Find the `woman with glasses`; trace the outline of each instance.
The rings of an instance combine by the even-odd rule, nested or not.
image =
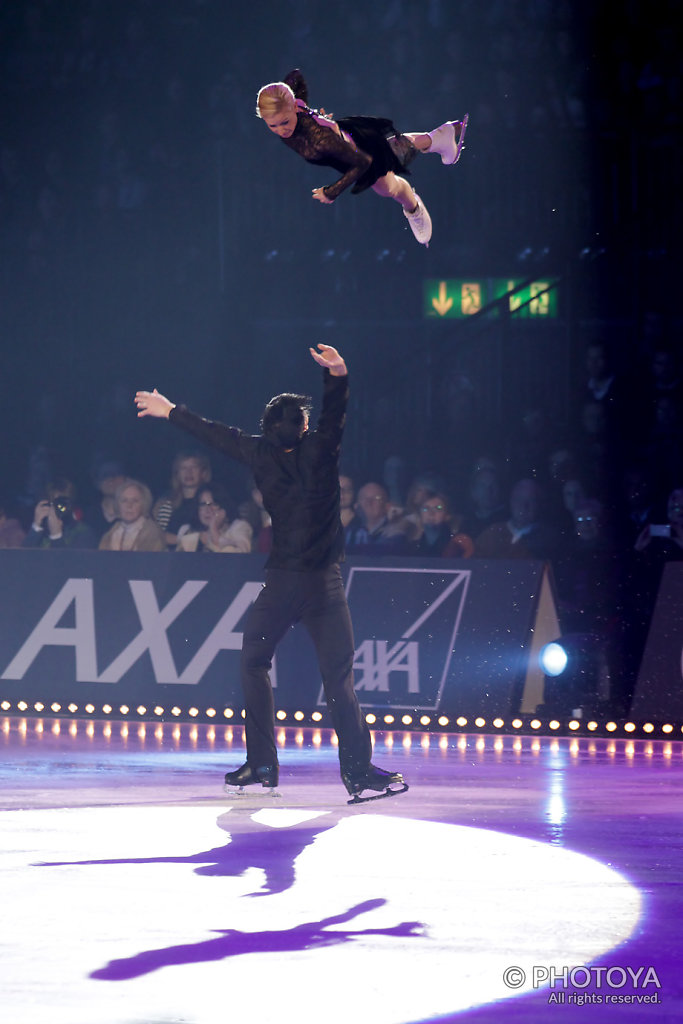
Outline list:
[[[198,493],[198,516],[201,526],[200,531],[187,532],[178,539],[176,551],[193,552],[226,553],[247,553],[251,552],[253,531],[249,523],[242,519],[230,519],[229,514],[231,503],[226,491],[217,482],[201,487]]]
[[[429,490],[424,493],[419,511],[422,533],[418,540],[414,541],[411,553],[425,557],[445,557],[460,558],[469,557],[473,554],[474,546],[470,537],[456,532],[454,519],[451,514],[447,497],[443,493]]]

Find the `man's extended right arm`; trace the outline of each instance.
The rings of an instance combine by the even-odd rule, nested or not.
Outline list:
[[[135,403],[138,409],[137,417],[152,416],[158,418],[167,418],[172,423],[189,433],[202,442],[221,451],[228,456],[243,462],[249,462],[249,455],[255,439],[243,434],[238,428],[230,427],[218,422],[204,419],[181,405],[176,405],[156,390],[152,392],[138,391],[135,396]]]

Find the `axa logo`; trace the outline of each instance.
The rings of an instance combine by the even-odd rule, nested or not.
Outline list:
[[[420,691],[419,678],[419,642],[402,640],[392,644],[385,640],[365,640],[355,649],[354,668],[356,672],[356,689],[367,692],[374,691],[389,693],[391,688],[390,680],[393,673],[404,673],[406,678],[406,691],[417,695]]]
[[[354,662],[356,690],[361,704],[367,707],[406,707],[429,710],[438,707],[447,677],[459,629],[472,570],[351,567],[346,586],[357,641]],[[319,702],[323,702],[324,696],[321,690]]]
[[[129,580],[128,584],[141,628],[106,666],[98,666],[97,637],[93,579],[69,578],[65,583],[0,676],[4,679],[23,679],[44,647],[72,647],[75,660],[75,679],[80,682],[117,683],[145,653],[149,652],[156,683],[197,684],[221,650],[241,650],[242,632],[236,630],[237,624],[263,588],[260,582],[245,582],[183,669],[179,671],[171,647],[168,630],[208,583],[204,580],[186,581],[163,607],[159,606],[152,580]],[[68,615],[71,625],[62,624]]]

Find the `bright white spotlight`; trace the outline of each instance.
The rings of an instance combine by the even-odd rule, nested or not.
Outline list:
[[[541,650],[539,657],[541,666],[545,674],[551,676],[558,676],[566,669],[568,661],[567,653],[563,646],[557,642],[552,642],[545,645]]]

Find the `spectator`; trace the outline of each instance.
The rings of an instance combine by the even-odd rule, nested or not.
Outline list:
[[[630,384],[623,373],[617,373],[610,345],[602,340],[595,340],[586,345],[585,362],[585,381],[580,403],[582,407],[582,422],[584,433],[592,434],[596,432],[593,428],[600,421],[600,432],[604,434],[608,444],[622,440],[624,435],[630,437],[633,427],[633,418],[630,414],[633,403],[629,398]],[[596,407],[602,411],[599,416]]]
[[[513,486],[510,498],[510,517],[507,521],[495,523],[482,532],[475,542],[475,555],[480,558],[504,558],[549,559],[556,553],[558,546],[558,535],[556,530],[541,518],[541,493],[539,485],[533,480],[521,479]]]
[[[198,491],[201,485],[211,481],[211,469],[209,459],[205,454],[197,452],[180,452],[173,461],[170,494],[157,501],[153,511],[153,517],[165,532],[167,545],[174,549],[181,534],[192,531],[199,532],[202,527],[198,515]]]
[[[656,345],[651,357],[649,368],[650,376],[650,390],[651,398],[655,400],[662,395],[671,397],[680,410],[683,403],[683,382],[681,378],[680,368],[678,355],[675,349],[661,343]]]
[[[616,376],[608,346],[604,341],[597,340],[591,342],[586,346],[585,361],[585,371],[586,375],[584,401],[608,402],[614,400]]]
[[[424,557],[468,557],[473,553],[474,547],[472,540],[464,534],[455,532],[454,521],[451,516],[448,499],[443,493],[436,491],[427,491],[420,510],[422,533],[418,540],[411,544],[411,553]]]
[[[387,491],[380,483],[368,482],[359,489],[356,505],[356,513],[345,531],[345,544],[347,553],[367,554],[371,552],[385,554],[396,554],[407,551],[406,536],[390,522],[388,515],[389,505],[389,496]]]
[[[425,472],[417,475],[410,484],[406,497],[402,516],[398,517],[393,521],[396,531],[400,531],[411,542],[417,541],[421,537],[422,529],[421,509],[427,494],[436,491],[442,494],[446,490],[443,480],[434,473],[430,472]],[[391,520],[390,505],[387,514]]]
[[[470,485],[467,508],[460,526],[464,533],[476,540],[481,533],[495,522],[499,522],[504,518],[506,510],[501,498],[501,487],[499,473],[492,465],[483,465],[475,469]]]
[[[115,523],[103,536],[99,543],[99,550],[120,551],[166,551],[166,542],[164,533],[155,521],[151,518],[152,496],[148,487],[143,483],[129,478],[124,480],[115,491],[114,498]]]
[[[676,560],[683,560],[683,488],[676,488],[668,495],[667,506],[667,522],[662,524],[647,523],[638,536],[635,543],[635,551],[652,559],[659,567],[664,562]]]
[[[22,547],[31,548],[60,548],[91,549],[97,547],[96,536],[89,526],[77,518],[74,501],[75,491],[72,482],[62,478],[55,481],[47,487],[47,496],[36,503],[32,525],[22,543]]]
[[[238,518],[230,520],[228,512],[231,503],[226,491],[219,484],[203,485],[198,492],[198,513],[202,530],[185,533],[179,539],[176,550],[188,552],[233,553],[247,553],[251,551],[253,531],[251,526],[246,520]]]
[[[618,576],[615,563],[616,553],[606,528],[605,511],[601,503],[595,499],[584,498],[576,504],[573,513],[574,531],[563,555],[555,561],[555,570],[560,606],[560,619],[564,632],[587,632],[607,638],[611,622],[619,617]]]

